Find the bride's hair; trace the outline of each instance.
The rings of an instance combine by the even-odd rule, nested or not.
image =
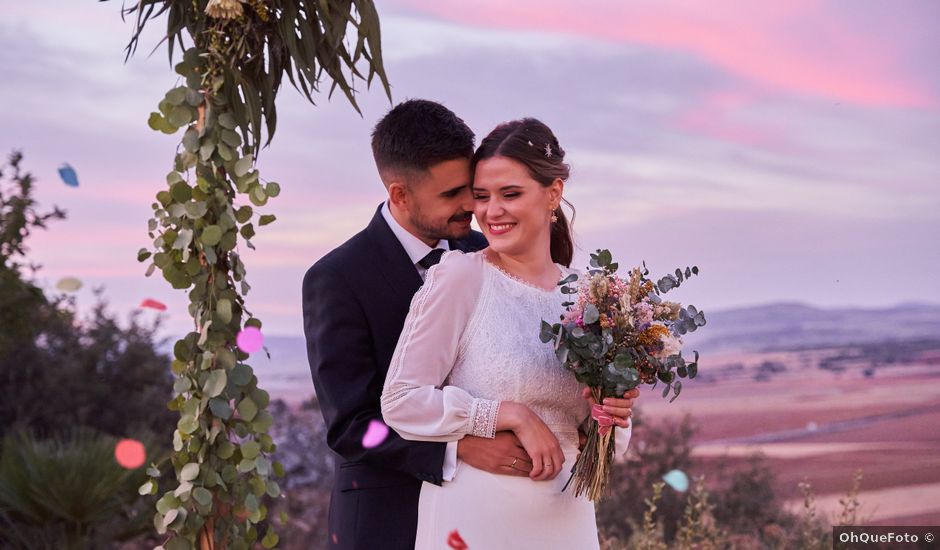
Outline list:
[[[531,177],[545,187],[550,186],[557,178],[566,182],[570,174],[570,166],[563,161],[565,153],[551,129],[539,120],[531,117],[500,124],[483,140],[471,160],[471,174],[475,174],[476,166],[480,161],[498,156],[518,161],[526,167]],[[573,242],[569,221],[560,206],[555,211],[558,221],[551,224],[550,249],[553,262],[569,267],[573,257]],[[572,210],[572,223],[574,219],[574,209],[570,202],[563,200]]]

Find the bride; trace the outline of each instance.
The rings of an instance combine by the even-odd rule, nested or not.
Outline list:
[[[593,502],[562,489],[578,454],[579,426],[590,419],[590,406],[573,374],[562,366],[550,345],[537,338],[541,319],[554,323],[564,311],[566,298],[557,283],[571,273],[573,246],[569,226],[560,205],[569,170],[563,151],[549,128],[537,120],[529,118],[500,125],[484,139],[472,160],[475,216],[491,246],[476,253],[448,252],[427,274],[426,282],[414,298],[388,372],[382,396],[382,411],[385,422],[407,440],[456,441],[467,435],[493,438],[497,431],[512,430],[526,451],[502,467],[528,472],[528,476],[494,475],[461,462],[452,481],[439,486],[424,482],[420,496],[416,549],[444,548],[449,534],[456,529],[471,549],[534,548],[585,549],[599,548]],[[615,450],[625,452],[631,433],[629,410],[604,404],[618,426]]]

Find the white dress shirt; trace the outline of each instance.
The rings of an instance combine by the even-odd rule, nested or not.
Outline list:
[[[402,245],[415,267],[420,276],[424,281],[427,270],[417,263],[435,248],[440,248],[444,250],[450,250],[448,240],[440,240],[437,245],[433,248],[401,226],[390,212],[388,200],[382,206],[382,215],[396,237]],[[445,453],[442,475],[444,481],[451,481],[455,475],[457,464],[457,441],[447,442]]]

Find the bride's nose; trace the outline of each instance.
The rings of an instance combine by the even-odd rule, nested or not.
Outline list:
[[[486,215],[488,219],[493,219],[498,217],[505,213],[505,209],[500,201],[492,198],[487,202],[486,209]]]

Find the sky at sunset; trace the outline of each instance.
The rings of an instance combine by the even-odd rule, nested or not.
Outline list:
[[[464,118],[481,139],[499,122],[532,115],[552,126],[574,168],[565,195],[577,208],[578,265],[597,247],[610,248],[623,266],[645,260],[655,275],[695,263],[702,273],[674,296],[707,310],[791,300],[819,306],[884,306],[907,302],[940,302],[940,3],[934,0],[638,1],[566,2],[538,0],[458,2],[393,0],[379,2],[384,56],[395,102],[416,97],[441,101]],[[157,276],[147,279],[135,256],[148,242],[146,224],[155,192],[163,190],[178,138],[151,131],[145,121],[176,80],[163,46],[151,57],[163,19],[146,34],[136,55],[124,64],[124,48],[132,28],[119,17],[120,1],[62,0],[32,2],[0,0],[0,67],[0,150],[22,149],[26,168],[38,178],[37,196],[43,205],[67,209],[69,217],[31,239],[31,258],[44,265],[39,277],[50,290],[59,277],[74,276],[85,282],[78,302],[91,304],[91,287],[103,286],[113,309],[124,315],[148,297],[168,303],[167,329],[187,329],[186,297]],[[270,333],[301,334],[300,284],[305,271],[319,257],[365,226],[385,193],[373,166],[368,133],[390,105],[380,86],[360,90],[361,116],[339,94],[313,107],[288,85],[280,92],[278,132],[259,160],[262,177],[281,183],[282,193],[261,210],[279,217],[252,240],[258,251],[244,251],[251,285],[248,302]],[[55,171],[65,161],[75,167],[81,186],[65,187]]]

